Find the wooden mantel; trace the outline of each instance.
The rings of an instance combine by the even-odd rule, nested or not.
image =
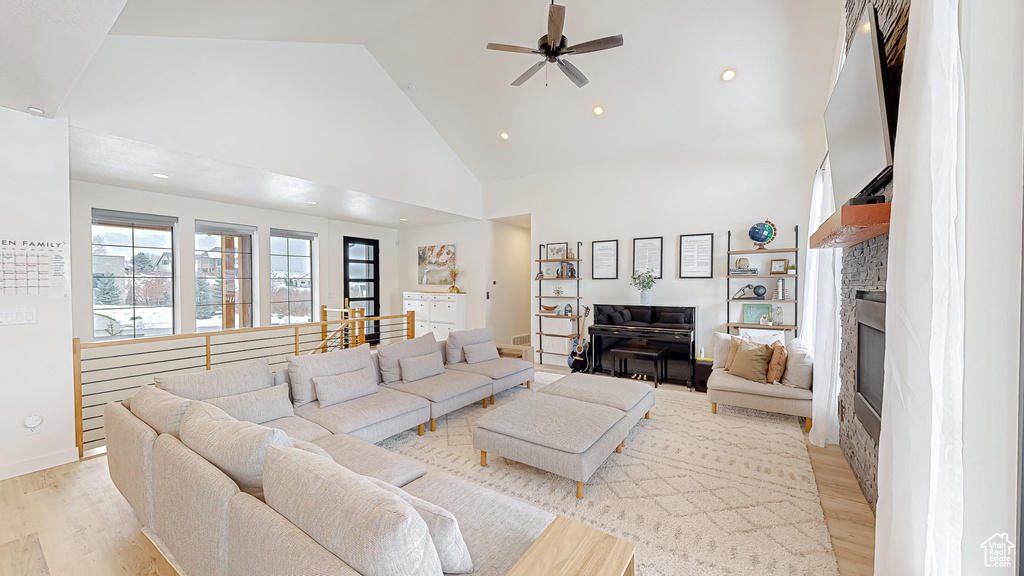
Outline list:
[[[820,249],[852,246],[889,232],[890,212],[891,204],[887,203],[852,206],[843,206],[836,212],[810,236],[810,248],[815,249]]]

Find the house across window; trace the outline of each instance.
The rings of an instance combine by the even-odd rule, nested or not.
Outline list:
[[[94,209],[92,231],[93,318],[95,340],[104,340],[174,334],[174,261],[172,234],[177,218]]]
[[[195,247],[196,295],[196,332],[227,330],[253,326],[252,250],[254,227],[200,221],[196,221]]]
[[[271,263],[271,325],[278,325],[308,323],[314,320],[312,261],[314,234],[272,229],[270,257]]]

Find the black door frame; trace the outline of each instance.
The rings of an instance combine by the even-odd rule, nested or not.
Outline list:
[[[344,296],[347,308],[360,308],[359,303],[372,302],[374,311],[373,316],[380,316],[380,251],[379,240],[366,238],[346,236],[343,238],[344,248]],[[349,292],[351,282],[373,282],[373,296],[352,298]],[[373,265],[373,278],[351,278],[350,273],[350,263],[364,263]],[[372,259],[356,259],[350,258],[350,247],[353,243],[369,246],[372,250]],[[380,341],[380,327],[378,322],[373,322],[367,325],[366,341],[377,345]]]

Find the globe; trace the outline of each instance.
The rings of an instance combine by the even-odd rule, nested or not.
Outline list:
[[[753,224],[748,232],[748,236],[753,242],[761,247],[773,240],[776,234],[775,226],[769,221]]]

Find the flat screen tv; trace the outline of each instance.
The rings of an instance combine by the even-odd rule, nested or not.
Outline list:
[[[891,178],[893,159],[893,138],[889,125],[895,126],[895,118],[891,118],[886,105],[886,63],[881,36],[878,31],[876,15],[871,3],[867,3],[848,51],[825,112],[825,124],[834,193],[837,209],[856,196],[870,195],[879,192]]]

